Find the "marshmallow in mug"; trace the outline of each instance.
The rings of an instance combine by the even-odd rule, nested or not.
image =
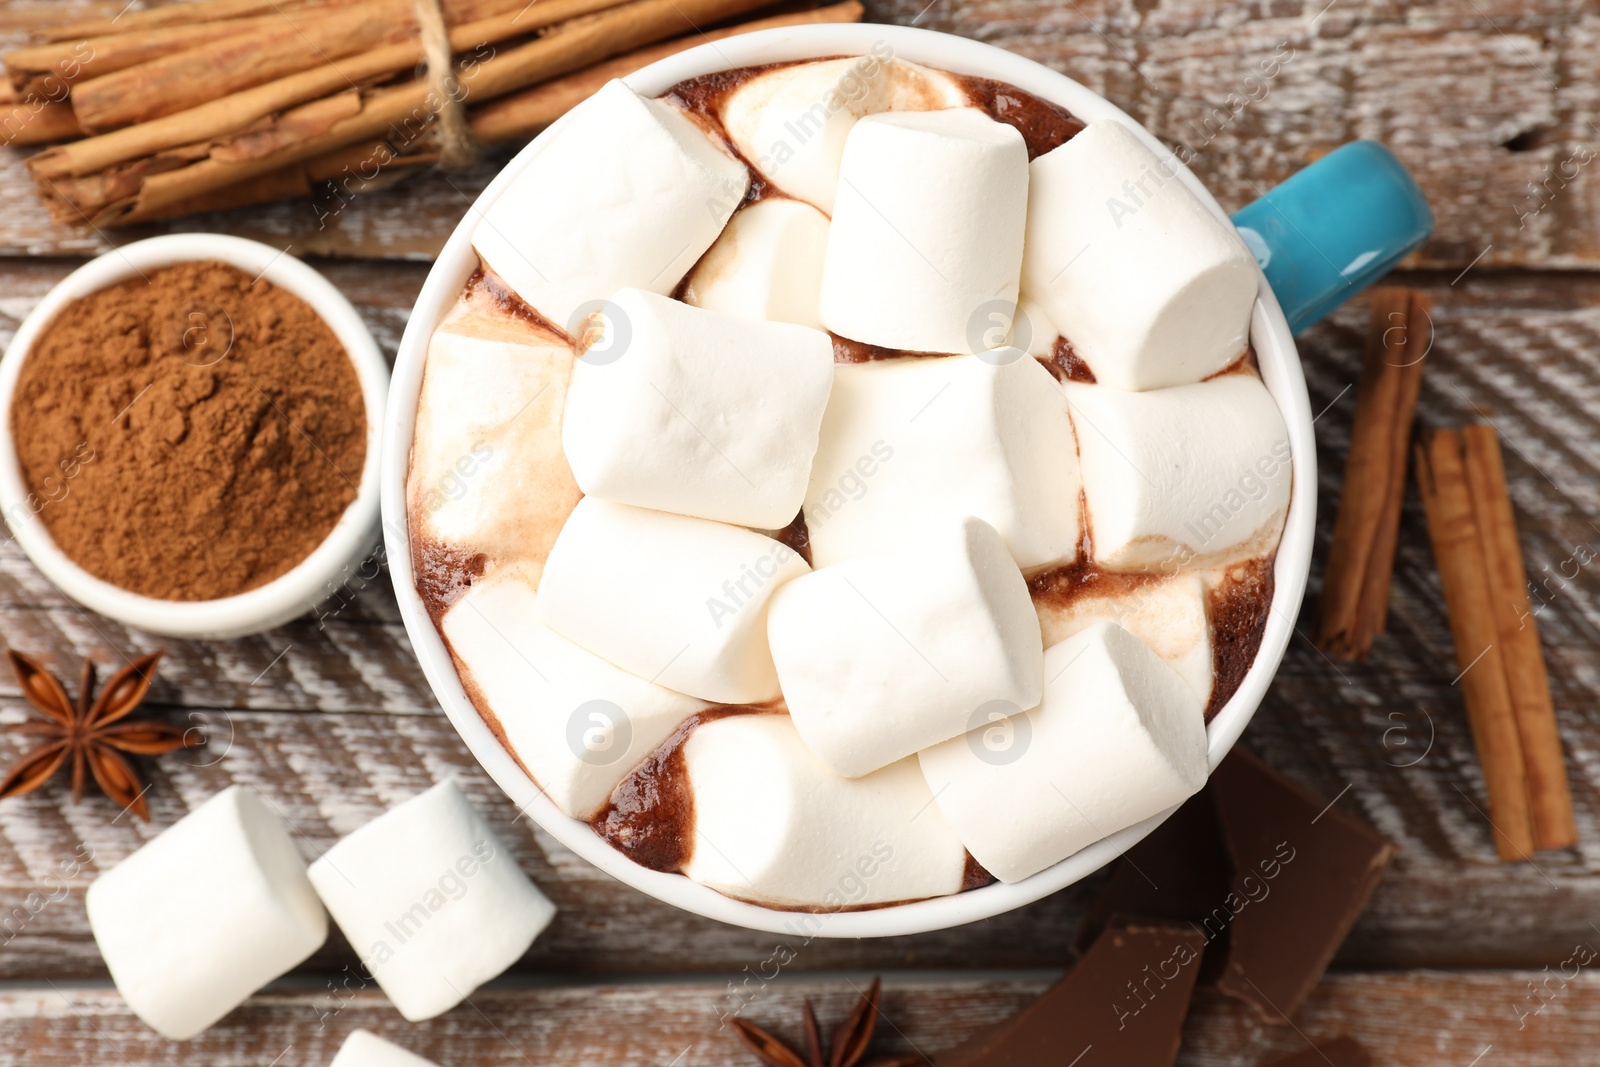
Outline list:
[[[281,818],[253,793],[235,785],[208,800],[93,882],[85,895],[89,924],[111,976],[131,1011],[170,1040],[186,1040],[211,1026],[259,989],[305,960],[327,940],[327,916]]]
[[[1191,385],[1138,393],[1069,381],[1063,384],[1076,430],[1090,535],[1097,562],[1116,570],[1164,570],[1264,555],[1275,543],[1286,515],[1291,486],[1291,452],[1283,416],[1261,379],[1238,372]]]
[[[820,762],[848,778],[861,776],[970,729],[981,708],[1004,707],[1017,714],[1037,704],[1042,688],[1043,655],[1039,624],[1026,583],[997,532],[984,521],[968,517],[953,528],[929,531],[926,539],[893,553],[857,557],[797,578],[774,594],[767,630],[784,697],[796,729]]]
[[[820,331],[788,323],[757,321],[706,310],[644,290],[622,289],[611,298],[602,315],[614,337],[603,357],[581,356],[572,369],[561,433],[565,454],[578,485],[586,494],[610,501],[763,529],[783,529],[800,511],[834,372],[831,340]]]
[[[553,918],[555,906],[533,885],[499,838],[451,779],[445,781],[384,813],[330,847],[309,869],[310,880],[368,971],[407,1021],[422,1021],[449,1011],[485,982],[499,975],[522,955]]]
[[[473,232],[472,244],[483,260],[528,304],[557,326],[570,331],[577,312],[627,286],[669,294],[716,238],[745,195],[750,179],[748,168],[712,140],[695,122],[668,102],[641,97],[615,79],[571,110],[486,212]]]
[[[329,1067],[439,1067],[432,1062],[364,1030],[359,1029],[352,1032],[341,1047]]]
[[[1063,145],[1035,159],[1030,166],[1026,255],[1022,268],[1024,294],[1039,302],[1062,329],[1099,384],[1132,391],[1197,383],[1231,363],[1245,352],[1259,274],[1253,258],[1232,226],[1218,217],[1176,176],[1176,165],[1155,155],[1132,131],[1113,119],[1094,122]]]
[[[1013,315],[1018,295],[1027,209],[1028,159],[1026,144],[1018,130],[970,107],[927,112],[892,112],[866,116],[855,125],[846,141],[822,278],[819,313],[824,326],[841,336],[873,345],[914,352],[957,353],[981,351],[991,311]]]
[[[1204,786],[1207,775],[1207,742],[1201,703],[1185,682],[1148,647],[1116,624],[1105,621],[1045,651],[1045,695],[1038,708],[922,751],[918,761],[937,805],[977,862],[1005,883],[1019,882],[1105,837],[1177,805]],[[1004,744],[990,744],[990,733],[1003,733]]]
[[[822,330],[817,308],[829,228],[828,216],[807,203],[782,197],[768,197],[740,209],[688,278],[683,295],[688,304],[739,317],[792,323]]]
[[[866,55],[782,66],[762,71],[731,91],[719,114],[733,144],[770,185],[795,198],[832,214],[846,138],[861,116],[892,109],[927,110],[962,106],[967,102],[962,88],[948,74],[893,59],[892,50],[880,42]]]
[[[768,598],[785,582],[810,570],[803,558],[787,544],[740,527],[585,497],[571,513],[546,563],[538,593],[539,616],[551,629],[625,670],[685,694],[718,703],[758,703],[778,698],[779,687],[766,636]]]
[[[572,362],[571,349],[562,337],[521,320],[497,316],[471,305],[454,309],[431,336],[419,401],[408,486],[412,516],[420,531],[446,544],[468,544],[492,558],[531,556],[542,559],[559,531],[560,519],[581,496],[563,457],[561,442],[562,400]]]
[[[804,744],[788,715],[746,713],[713,720],[697,726],[683,747],[684,766],[693,799],[693,850],[682,872],[695,881],[735,897],[778,906],[835,908],[911,900],[959,892],[965,873],[965,850],[937,809],[914,760],[903,760],[858,779],[844,778],[827,769]]]
[[[1101,622],[1116,622],[1152,649],[1180,675],[1205,705],[1211,698],[1216,676],[1206,582],[1200,574],[1184,572],[1169,576],[1139,575],[1131,586],[1115,585],[1109,590],[1078,586],[1064,603],[1055,603],[1047,594],[1037,605],[1045,647],[1050,647]]]
[[[1071,423],[1057,382],[1037,361],[1016,349],[1003,349],[980,356],[898,358],[837,366],[804,506],[814,564],[820,568],[861,554],[899,551],[929,528],[952,526],[970,514],[997,528],[1019,566],[1025,569],[1075,560],[1080,537],[1078,464]]]
[[[444,614],[439,627],[462,666],[463,681],[503,734],[507,746],[544,793],[566,814],[582,820],[595,815],[625,775],[705,703],[633,675],[584,649],[547,627],[538,617],[536,583],[529,567],[510,563],[478,581]]]

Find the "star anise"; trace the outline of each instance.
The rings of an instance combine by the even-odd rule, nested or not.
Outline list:
[[[910,1067],[928,1062],[920,1055],[880,1057],[863,1064],[877,1020],[881,980],[875,978],[845,1021],[833,1033],[828,1056],[824,1056],[816,1017],[809,997],[803,1003],[803,1023],[807,1054],[803,1057],[779,1039],[753,1024],[737,1017],[732,1021],[736,1032],[743,1042],[766,1067]]]
[[[204,743],[202,736],[173,725],[131,717],[147,695],[161,651],[137,658],[114,674],[95,698],[95,670],[91,661],[84,662],[77,702],[71,701],[60,681],[39,663],[18,651],[6,651],[27,701],[46,721],[17,724],[15,730],[45,739],[22,757],[0,783],[0,799],[26,794],[47,782],[70,759],[73,803],[82,800],[88,774],[111,800],[148,821],[149,813],[141,780],[124,754],[155,755]]]

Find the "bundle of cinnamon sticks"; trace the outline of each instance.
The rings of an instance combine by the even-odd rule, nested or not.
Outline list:
[[[53,29],[39,43],[4,55],[6,96],[0,100],[0,143],[26,145],[56,142],[27,161],[38,192],[57,220],[107,226],[309,194],[319,182],[369,181],[379,173],[431,164],[439,158],[438,115],[462,107],[472,136],[481,143],[526,139],[609,80],[691,46],[748,30],[803,23],[858,21],[863,11],[858,0],[749,18],[770,0],[253,0],[196,0]],[[437,2],[455,60],[447,78],[429,77],[416,7]]]

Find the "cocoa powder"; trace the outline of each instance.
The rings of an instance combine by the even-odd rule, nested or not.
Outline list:
[[[277,578],[303,559],[322,541],[354,498],[366,455],[366,418],[358,377],[341,343],[311,307],[298,297],[220,262],[193,262],[151,272],[77,300],[49,322],[25,358],[11,411],[12,430],[31,504],[62,551],[91,574],[138,594],[172,600],[206,600],[240,593]]]

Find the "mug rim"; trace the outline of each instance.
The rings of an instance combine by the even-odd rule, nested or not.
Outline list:
[[[478,263],[470,238],[486,204],[492,203],[567,119],[563,116],[524,147],[481,192],[434,262],[407,325],[392,375],[381,476],[383,528],[390,570],[404,624],[431,689],[472,754],[518,808],[563,845],[615,878],[650,896],[695,914],[754,930],[811,937],[852,938],[904,935],[949,928],[1009,912],[1073,884],[1123,853],[1171,815],[1176,806],[1092,844],[1027,879],[934,898],[859,911],[812,912],[784,910],[731,898],[685,877],[643,868],[600,838],[589,825],[560,811],[504,747],[468,697],[451,654],[415,589],[405,492],[416,412],[429,339]],[[996,46],[935,31],[893,25],[842,23],[775,28],[709,42],[658,61],[623,79],[635,92],[654,97],[686,78],[765,63],[869,54],[875,45],[889,48],[894,57],[964,75],[998,79],[1066,108],[1084,121],[1111,119],[1125,124],[1158,155],[1171,161],[1180,179],[1219,217],[1233,225],[1214,198],[1159,140],[1105,98],[1065,75]],[[1316,457],[1309,400],[1293,337],[1276,299],[1259,270],[1250,334],[1264,381],[1284,417],[1291,451],[1292,493],[1274,564],[1274,590],[1261,646],[1237,691],[1208,724],[1208,765],[1212,772],[1242,734],[1265,694],[1292,637],[1309,574],[1316,507]]]
[[[250,635],[281,625],[317,606],[335,590],[334,580],[375,546],[383,429],[387,405],[388,367],[371,333],[349,300],[317,271],[285,251],[245,238],[213,233],[179,233],[145,239],[114,248],[81,265],[52,287],[23,319],[0,361],[0,511],[16,542],[34,565],[66,596],[93,611],[139,629],[171,637],[218,639]],[[262,278],[304,300],[330,328],[343,347],[359,382],[366,421],[366,452],[355,496],[321,542],[303,559],[276,578],[243,593],[199,601],[166,600],[136,593],[89,573],[58,546],[29,502],[30,495],[21,473],[11,421],[12,406],[22,367],[34,344],[67,304],[154,269],[214,259]]]

